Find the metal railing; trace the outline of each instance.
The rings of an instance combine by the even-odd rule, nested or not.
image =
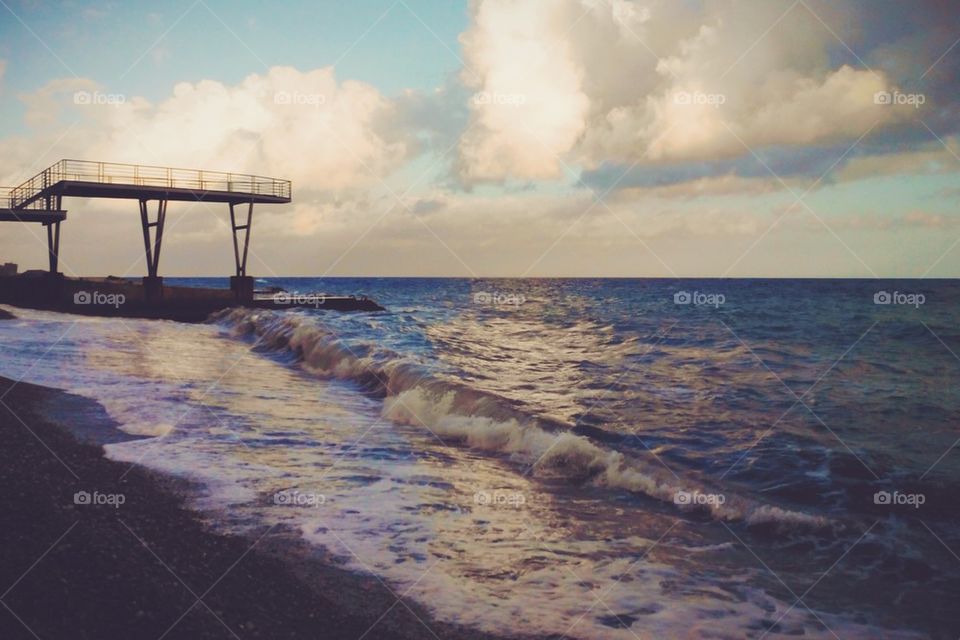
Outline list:
[[[289,199],[291,195],[291,181],[261,176],[223,172],[142,165],[63,159],[17,187],[11,189],[8,196],[11,208],[20,208],[30,203],[48,188],[62,181],[73,181],[106,184],[174,188],[207,191],[219,191],[244,194],[265,195]]]
[[[38,199],[31,202],[24,206],[16,207],[14,205],[15,200],[12,194],[15,188],[11,187],[0,187],[0,208],[31,210],[48,210],[45,199]]]

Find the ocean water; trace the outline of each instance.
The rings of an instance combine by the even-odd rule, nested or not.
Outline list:
[[[215,526],[246,533],[282,522],[353,570],[376,574],[398,594],[424,604],[436,617],[510,636],[533,634],[586,638],[954,638],[960,637],[960,510],[956,507],[960,488],[960,283],[952,281],[782,280],[627,280],[275,279],[257,281],[298,293],[367,294],[387,308],[386,312],[341,314],[312,310],[226,312],[201,325],[93,318],[16,309],[19,320],[0,322],[2,375],[69,390],[99,400],[124,431],[144,438],[106,445],[108,456],[198,481],[192,504]],[[171,284],[226,286],[226,279],[170,280]]]

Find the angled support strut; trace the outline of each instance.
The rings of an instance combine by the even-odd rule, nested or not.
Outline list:
[[[238,224],[235,208],[241,206],[245,203],[233,203],[229,203],[231,223],[235,256],[236,274],[237,277],[246,277],[246,269],[248,252],[252,222],[253,202],[247,203],[247,210],[246,221],[242,224]],[[244,231],[242,243],[242,254],[238,238],[238,231]]]
[[[159,200],[158,203],[156,220],[151,222],[149,218],[148,201],[141,198],[139,202],[148,273],[148,277],[157,278],[158,269],[167,204],[167,200]],[[150,229],[154,229],[153,237],[152,239]]]

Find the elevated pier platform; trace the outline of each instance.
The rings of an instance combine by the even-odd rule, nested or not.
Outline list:
[[[61,222],[66,219],[66,211],[34,211],[6,208],[0,208],[0,222],[23,222],[48,224]]]
[[[375,311],[383,308],[368,299],[345,296],[311,296],[305,301],[256,296],[253,277],[247,275],[247,262],[255,204],[284,204],[292,201],[291,181],[263,176],[215,171],[63,159],[23,183],[0,194],[0,222],[42,223],[47,229],[49,272],[0,276],[0,303],[86,315],[158,318],[195,322],[204,320],[211,313],[235,305],[278,310],[298,307],[347,311]],[[140,282],[122,278],[67,278],[58,272],[60,226],[68,216],[62,205],[64,198],[99,198],[136,200],[139,208],[147,272]],[[225,204],[229,207],[236,271],[230,279],[230,290],[165,286],[158,270],[167,210],[169,202],[197,202]]]
[[[119,198],[125,199],[175,201],[202,201],[214,203],[254,203],[281,204],[291,202],[291,181],[261,176],[202,170],[65,159],[58,162],[9,192],[11,208],[24,208],[49,197]]]
[[[292,183],[288,180],[255,175],[203,170],[65,159],[42,171],[20,185],[0,194],[0,221],[39,223],[47,228],[50,274],[58,274],[60,226],[67,218],[62,205],[63,198],[78,197],[87,198],[129,199],[138,201],[147,269],[142,287],[148,300],[161,300],[165,294],[165,288],[158,272],[168,202],[199,202],[227,204],[229,208],[235,259],[235,275],[230,279],[236,303],[253,302],[253,280],[246,272],[254,204],[286,204],[292,200]]]

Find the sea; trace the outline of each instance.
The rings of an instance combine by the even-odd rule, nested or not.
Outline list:
[[[95,317],[10,308],[19,318],[0,322],[0,374],[97,399],[126,436],[104,446],[108,457],[192,481],[189,504],[217,529],[256,537],[268,527],[285,527],[347,570],[376,576],[402,600],[418,602],[436,618],[508,637],[616,638],[950,638],[960,637],[960,281],[935,280],[266,278],[256,285],[303,301],[329,295],[367,295],[387,310],[343,314],[314,308],[224,311],[199,324]],[[226,278],[165,279],[170,284],[227,288]]]

